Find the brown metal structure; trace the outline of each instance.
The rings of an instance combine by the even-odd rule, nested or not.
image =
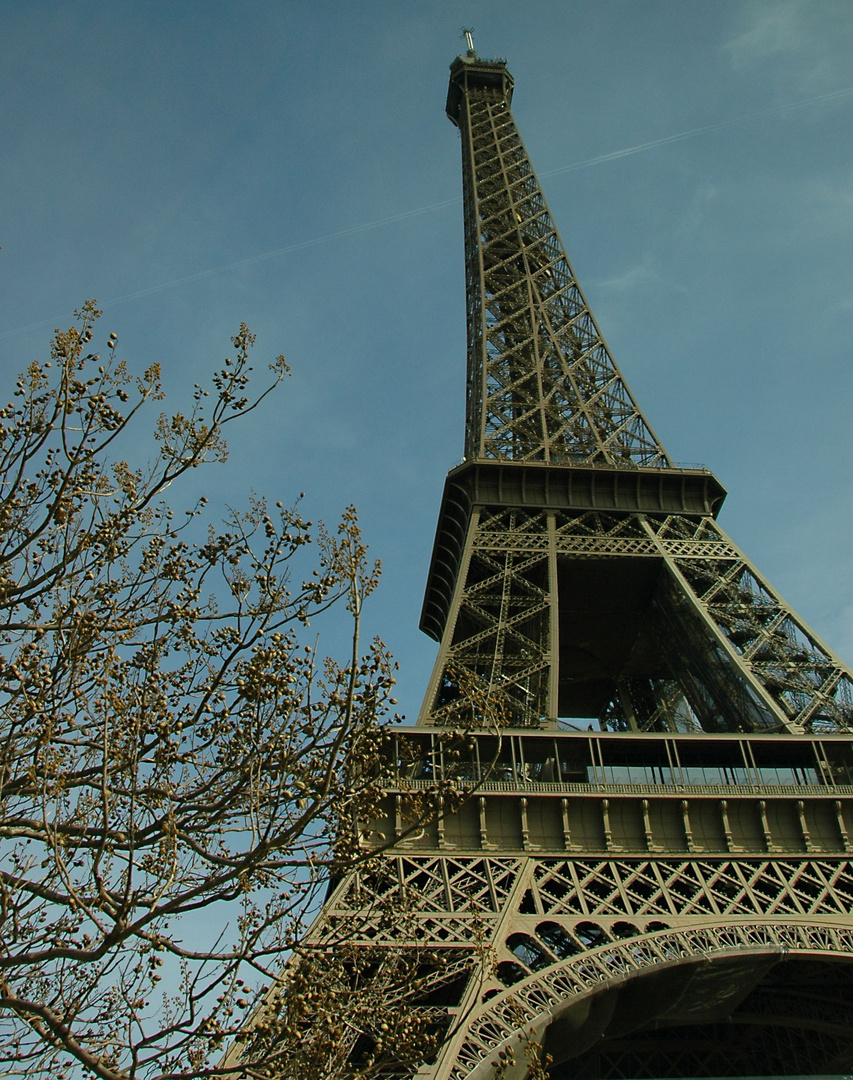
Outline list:
[[[504,64],[465,56],[453,63],[446,110],[462,136],[468,341],[466,460],[447,477],[421,624],[442,646],[420,724],[455,724],[456,689],[448,671],[463,672],[511,702],[512,724],[536,728],[584,719],[606,730],[838,732],[853,725],[853,680],[842,664],[786,605],[715,523],[725,492],[709,471],[674,466],[637,405],[604,342],[570,266],[510,111],[514,83]]]
[[[352,876],[334,887],[310,938],[319,947],[346,921],[366,949],[429,955],[410,994],[397,985],[393,1000],[432,1018],[448,1037],[438,1054],[415,1065],[389,1064],[379,1075],[439,1080],[523,1079],[540,1053],[550,1054],[552,1079],[850,1073],[853,1058],[853,676],[737,550],[715,520],[726,492],[710,472],[673,464],[640,410],[606,346],[573,274],[511,114],[513,81],[503,61],[481,61],[471,49],[451,65],[447,112],[462,141],[468,337],[466,458],[446,479],[421,625],[441,646],[418,726],[399,733],[398,774],[375,834],[401,838],[376,877]],[[406,830],[418,792],[442,779],[472,793],[457,811],[414,833]],[[352,1064],[370,1054],[378,1034],[353,1036]],[[380,916],[397,898],[408,916],[394,927]],[[450,753],[446,731],[471,725],[476,727]]]

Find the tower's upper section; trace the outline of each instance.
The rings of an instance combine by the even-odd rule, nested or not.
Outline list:
[[[479,60],[471,49],[452,63],[446,113],[461,132],[462,147],[468,340],[467,418],[465,455],[468,459],[665,468],[672,464],[638,407],[613,360],[576,281],[510,111],[514,82],[503,60]]]

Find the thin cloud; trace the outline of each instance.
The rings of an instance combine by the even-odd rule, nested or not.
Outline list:
[[[617,292],[630,290],[634,290],[639,286],[650,284],[655,285],[660,284],[661,279],[657,272],[650,267],[644,262],[629,269],[620,274],[601,280],[596,283],[597,288],[613,290]]]
[[[186,275],[102,301],[101,306],[106,308],[156,294],[185,284],[252,266],[258,263],[409,219],[456,205],[461,202],[461,197],[455,197],[318,236],[286,245],[246,258]],[[852,85],[789,103],[765,108],[603,154],[539,173],[540,178],[554,176],[597,166],[762,118],[853,95]],[[0,332],[0,339],[55,324],[55,319],[45,319],[17,328]]]
[[[795,76],[803,87],[832,84],[848,68],[851,25],[849,0],[823,0],[818,4],[811,0],[754,0],[742,7],[740,31],[723,47],[735,69],[742,70],[770,61],[788,79]]]
[[[803,52],[806,36],[802,18],[803,4],[798,0],[773,0],[772,4],[761,3],[755,4],[749,9],[750,25],[724,46],[737,66],[742,67],[756,60],[787,53]]]

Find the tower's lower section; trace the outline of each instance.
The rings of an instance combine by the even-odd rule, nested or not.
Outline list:
[[[382,1003],[354,1025],[338,1076],[354,1076],[367,1064],[378,1076],[427,1080],[526,1080],[546,1060],[553,1080],[595,1080],[612,1077],[775,1076],[853,1071],[853,750],[845,737],[779,737],[532,732],[476,733],[457,739],[421,729],[399,735],[399,781],[388,794],[374,839],[399,837],[398,847],[369,872],[342,880],[329,897],[310,937],[309,951],[321,960],[347,944],[351,974],[363,959],[366,992]],[[452,814],[415,828],[423,791],[452,782],[470,793]],[[396,1049],[395,1032],[422,1031],[424,1051]]]
[[[398,735],[374,819],[364,825],[364,845],[376,858],[334,886],[295,966],[306,992],[275,991],[266,1005],[271,1052],[282,1029],[296,1040],[285,1077],[309,1080],[374,1076],[399,1080],[539,1080],[546,1060],[553,1080],[620,1077],[762,1076],[853,1073],[853,676],[781,600],[715,523],[721,488],[703,470],[577,468],[481,462],[460,466],[447,480],[422,623],[441,645],[419,725]]]

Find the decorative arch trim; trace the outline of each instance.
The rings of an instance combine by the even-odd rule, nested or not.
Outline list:
[[[494,1074],[493,1061],[502,1050],[514,1050],[532,1034],[539,1039],[548,1027],[583,1000],[645,974],[716,959],[767,961],[771,963],[792,956],[841,959],[853,964],[853,929],[830,921],[811,920],[781,924],[768,919],[667,929],[639,937],[611,943],[561,961],[533,975],[485,1003],[469,1023],[464,1043],[457,1049],[450,1080],[486,1080]]]

